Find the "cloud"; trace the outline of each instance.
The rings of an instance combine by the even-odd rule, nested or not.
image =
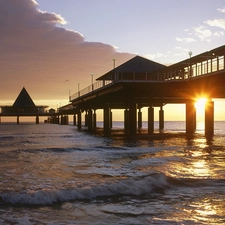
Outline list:
[[[225,7],[223,8],[216,9],[219,10],[217,11],[224,13],[225,11]]]
[[[207,28],[208,27],[203,26],[199,26],[194,28],[195,34],[198,38],[200,38],[201,41],[206,41],[210,42],[210,39],[212,35],[212,31]]]
[[[41,11],[36,1],[32,0],[8,0],[6,1],[0,1],[0,24],[1,28],[0,37],[0,75],[1,79],[0,86],[0,101],[7,100],[14,100],[24,85],[33,99],[61,99],[68,98],[68,90],[70,89],[72,93],[77,91],[77,83],[80,83],[81,89],[84,88],[91,83],[91,73],[93,73],[95,78],[111,70],[113,66],[112,59],[116,58],[118,65],[135,56],[128,53],[123,53],[117,52],[114,46],[98,42],[86,42],[82,34],[76,31],[65,29],[62,25],[68,22],[60,15]],[[69,82],[62,82],[69,79]]]
[[[213,35],[219,37],[224,36],[224,32],[222,31],[217,31],[219,32],[214,32]]]
[[[153,54],[146,54],[145,57],[151,60],[156,60],[160,58],[164,58],[167,56],[164,54],[160,53],[157,53]]]
[[[193,38],[178,38],[177,36],[176,41],[181,42],[189,43],[194,42],[195,42],[197,41]]]
[[[225,30],[225,19],[216,19],[212,20],[208,20],[204,22],[209,25],[209,26],[221,28]]]
[[[224,36],[224,32],[220,30],[218,30],[218,28],[224,30],[225,28],[225,19],[216,19],[212,20],[207,20],[202,23],[204,24],[199,26],[192,28],[194,29],[186,29],[184,30],[187,34],[189,37],[182,38],[178,37],[176,37],[176,41],[182,43],[190,43],[195,42],[199,39],[202,41],[211,42],[214,38],[218,38],[219,37]],[[220,8],[216,10],[223,13],[225,12],[225,7],[224,8]],[[217,28],[217,30],[215,30],[216,28]],[[198,39],[195,38],[197,37]]]

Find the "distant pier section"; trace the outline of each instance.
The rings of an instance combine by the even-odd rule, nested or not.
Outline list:
[[[12,106],[1,106],[0,121],[1,124],[1,117],[16,117],[16,121],[18,125],[20,122],[20,117],[35,117],[35,123],[39,125],[39,117],[47,117],[46,122],[59,123],[59,114],[53,109],[48,110],[50,111],[46,111],[46,108],[48,108],[48,106],[36,106],[32,99],[25,88],[24,86]]]

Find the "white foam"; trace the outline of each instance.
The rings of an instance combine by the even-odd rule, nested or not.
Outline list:
[[[36,191],[26,191],[22,193],[4,193],[0,195],[3,201],[7,203],[16,204],[41,205],[45,205],[52,204],[56,202],[63,202],[75,200],[79,200],[92,199],[98,197],[102,197],[109,196],[109,197],[122,195],[123,196],[130,195],[135,196],[139,196],[153,193],[160,189],[166,189],[169,185],[165,175],[161,174],[151,175],[152,176],[143,177],[135,179],[127,179],[118,181],[115,183],[108,183],[101,185],[82,188],[67,189],[59,190],[56,189],[52,190],[45,190],[47,189]]]

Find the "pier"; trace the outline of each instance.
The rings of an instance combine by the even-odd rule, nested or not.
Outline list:
[[[48,111],[44,110],[49,107],[47,106],[42,106],[44,105],[39,106],[35,105],[35,104],[25,88],[24,86],[21,91],[12,106],[1,106],[0,121],[0,125],[1,123],[1,118],[4,117],[15,117],[16,119],[16,123],[20,125],[20,117],[34,117],[35,119],[35,123],[39,125],[39,118],[42,117],[46,117],[47,119],[46,121],[57,123],[59,123],[59,113],[52,109]],[[66,121],[62,121],[65,123],[66,125]]]
[[[148,134],[154,133],[154,118],[155,108],[159,108],[159,129],[164,129],[164,106],[167,104],[186,104],[186,134],[194,134],[196,127],[196,110],[194,104],[197,98],[202,96],[207,97],[207,102],[205,110],[205,132],[206,136],[213,136],[214,132],[214,105],[213,98],[225,98],[225,45],[217,48],[192,57],[180,62],[167,67],[162,65],[138,56],[113,69],[96,80],[97,82],[74,94],[69,97],[71,103],[59,108],[59,113],[63,115],[74,115],[74,122],[81,130],[81,123],[82,113],[85,113],[85,124],[90,132],[96,128],[96,114],[99,109],[103,110],[103,124],[105,134],[110,133],[112,126],[112,109],[124,109],[124,129],[126,134],[134,135],[137,133],[137,129],[142,127],[142,107],[148,107]]]
[[[94,131],[97,126],[97,116],[98,110],[102,110],[103,114],[103,129],[105,134],[110,134],[112,128],[113,116],[112,110],[117,109],[123,110],[124,114],[124,130],[127,135],[136,135],[138,130],[142,127],[142,109],[146,107],[148,112],[147,119],[148,121],[147,134],[153,134],[155,129],[154,124],[154,119],[155,109],[158,108],[159,122],[159,130],[164,130],[164,106],[168,104],[185,104],[186,108],[185,116],[186,120],[186,134],[194,134],[196,127],[196,110],[194,105],[197,99],[204,96],[207,100],[205,111],[205,136],[214,136],[214,104],[213,99],[221,98],[225,98],[225,45],[217,48],[200,54],[186,59],[170,66],[166,66],[141,57],[137,56],[97,78],[95,83],[69,96],[70,103],[61,107],[56,111],[45,111],[46,106],[36,106],[24,87],[12,106],[1,106],[0,121],[1,124],[1,117],[15,117],[19,125],[19,118],[25,116],[34,116],[36,124],[40,123],[38,118],[44,116],[48,118],[48,122],[63,124],[69,124],[69,115],[73,115],[73,123],[81,130],[83,121],[89,131]],[[84,112],[85,121],[82,120]]]

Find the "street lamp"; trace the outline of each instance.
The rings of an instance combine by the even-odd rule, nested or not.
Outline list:
[[[91,75],[92,87],[92,92],[94,90],[93,81],[93,72]]]
[[[113,69],[115,69],[115,64],[116,60],[117,59],[113,58]]]
[[[188,51],[190,52],[188,53],[190,57],[190,62],[189,60],[190,67],[189,65],[190,70],[189,74],[190,78],[192,76],[192,72],[191,59],[192,53],[193,55],[192,51]]]
[[[78,97],[80,97],[80,84],[78,82]]]

